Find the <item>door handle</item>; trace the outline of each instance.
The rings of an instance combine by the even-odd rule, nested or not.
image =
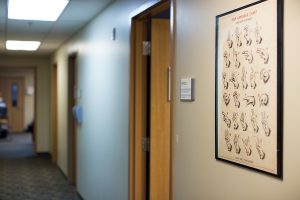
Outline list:
[[[170,65],[168,68],[168,100],[170,103],[172,94],[171,90],[172,88],[171,89],[172,79],[172,70]]]

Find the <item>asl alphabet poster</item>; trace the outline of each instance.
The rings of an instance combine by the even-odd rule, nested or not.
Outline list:
[[[278,1],[274,0],[261,1],[221,15],[217,16],[216,43],[216,151],[216,158],[252,168],[275,175],[279,175],[278,162],[279,157],[278,152],[278,118],[281,114],[278,105],[279,88],[278,75],[279,71],[278,66],[282,67],[278,61],[278,48],[283,48],[278,45]]]

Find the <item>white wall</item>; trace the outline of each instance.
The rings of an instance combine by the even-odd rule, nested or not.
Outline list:
[[[37,90],[35,93],[37,96],[37,109],[36,124],[37,122],[36,129],[37,127],[36,134],[36,142],[37,152],[49,152],[50,148],[49,144],[50,142],[50,72],[49,68],[50,64],[50,59],[47,57],[25,56],[0,55],[0,67],[36,67],[37,78],[36,82],[37,86]]]
[[[298,56],[300,41],[300,28],[299,24],[300,16],[300,0],[286,0],[284,6],[284,110],[284,130],[283,181],[251,170],[220,162],[215,160],[215,108],[214,104],[215,100],[215,27],[215,16],[255,1],[253,0],[177,0],[177,51],[176,55],[177,69],[177,91],[179,91],[178,80],[183,77],[196,77],[196,101],[192,103],[180,102],[177,97],[175,128],[175,133],[179,135],[179,144],[175,144],[175,200],[242,200],[300,200],[299,188],[300,182],[300,158],[299,154],[300,148],[299,119],[300,103],[300,95],[299,91],[300,81],[299,76],[300,72]]]
[[[81,127],[78,127],[77,143],[77,187],[80,194],[87,200],[124,200],[128,199],[128,187],[129,144],[129,44],[130,30],[129,17],[130,13],[145,2],[144,0],[119,0],[110,5],[83,30],[58,50],[53,57],[53,62],[58,64],[58,166],[67,174],[67,92],[67,58],[69,53],[78,52],[78,77],[79,85],[82,95],[78,102],[83,106],[83,122]],[[115,26],[117,32],[116,41],[111,41],[112,31]]]

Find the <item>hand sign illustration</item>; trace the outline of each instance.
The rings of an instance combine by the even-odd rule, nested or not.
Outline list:
[[[256,75],[258,73],[254,71],[252,67],[251,69],[250,80],[250,84],[252,89],[255,89],[257,85],[256,82]]]
[[[224,89],[228,89],[229,83],[227,76],[227,74],[228,73],[224,72],[222,73],[222,77]]]
[[[250,31],[248,26],[247,24],[244,28],[244,37],[246,41],[246,43],[249,47],[252,43],[252,40],[250,36]]]
[[[242,73],[241,79],[242,83],[244,89],[247,89],[248,85],[247,80],[247,72],[243,66]]]
[[[259,48],[258,48],[256,52],[258,53],[261,59],[263,59],[265,65],[266,64],[269,62],[269,55],[267,51],[267,49]]]
[[[252,149],[250,142],[250,138],[248,135],[247,139],[242,139],[242,143],[243,142],[246,153],[247,156],[251,156],[252,151],[251,147]]]
[[[231,138],[231,133],[227,130],[225,130],[225,140],[228,152],[229,150],[229,153],[232,149]]]
[[[255,32],[256,42],[257,44],[261,44],[263,39],[261,35],[261,25],[260,27],[258,23],[256,23]]]
[[[256,143],[256,148],[258,153],[261,160],[265,159],[265,153],[262,148],[262,139],[258,139],[258,137]]]
[[[230,94],[226,93],[223,94],[223,99],[226,106],[228,106],[230,102]]]
[[[236,71],[234,71],[231,76],[230,80],[229,81],[233,83],[235,89],[238,89],[239,87],[238,77],[239,73]]]
[[[239,142],[239,136],[240,135],[236,134],[234,136],[234,144],[235,150],[237,154],[240,154],[241,150]]]
[[[240,32],[238,27],[236,27],[235,32],[236,41],[237,47],[241,47],[242,45],[241,36],[242,32]]]
[[[234,48],[233,51],[233,56],[235,63],[235,68],[239,69],[237,68],[239,68],[241,64],[239,60],[239,53],[237,50],[236,52]]]
[[[242,53],[244,56],[246,61],[247,60],[249,63],[250,64],[252,64],[253,60],[254,59],[251,51],[247,50],[245,51],[242,52]]]
[[[256,132],[256,134],[259,130],[258,124],[257,121],[257,116],[254,111],[254,109],[251,109],[251,114],[252,112],[251,118],[251,122],[254,132]]]
[[[228,113],[222,112],[223,118],[223,120],[226,124],[229,129],[231,126],[231,121],[228,116]]]
[[[232,33],[228,32],[227,41],[228,48],[232,48],[233,44],[232,37],[231,38],[231,34]]]
[[[230,58],[230,54],[226,51],[225,50],[223,57],[224,55],[225,64],[226,68],[229,68],[231,64]]]
[[[258,97],[259,95],[259,100],[260,106],[267,106],[269,102],[269,96],[265,93],[261,95],[259,93]]]
[[[240,119],[242,127],[243,132],[244,131],[247,131],[248,125],[246,121],[247,121],[246,118],[246,113],[242,112]]]
[[[255,104],[255,97],[253,96],[247,96],[247,94],[243,100],[247,102],[246,103],[247,107],[248,105],[252,105],[254,108]]]
[[[238,118],[238,113],[234,112],[233,115],[232,119],[233,123],[233,126],[236,131],[239,127]]]
[[[271,70],[262,69],[260,73],[260,77],[263,81],[265,84],[269,81],[270,77],[270,72]]]
[[[267,115],[265,111],[261,113],[262,117],[262,122],[261,120],[262,126],[263,128],[266,136],[270,136],[271,132],[271,130],[268,125],[268,121],[267,121],[269,116]]]
[[[233,94],[234,101],[236,109],[237,108],[241,107],[240,106],[240,104],[239,97],[240,95],[236,90]]]

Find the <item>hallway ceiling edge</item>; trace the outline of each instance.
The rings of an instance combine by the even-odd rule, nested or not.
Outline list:
[[[12,20],[7,18],[7,0],[0,0],[0,55],[49,55],[53,52],[68,39],[81,29],[85,25],[88,23],[104,9],[107,5],[114,0],[71,0],[61,15],[56,22],[35,21],[25,20]],[[37,51],[31,52],[9,51],[5,49],[5,40],[37,40],[41,41],[41,45]]]

